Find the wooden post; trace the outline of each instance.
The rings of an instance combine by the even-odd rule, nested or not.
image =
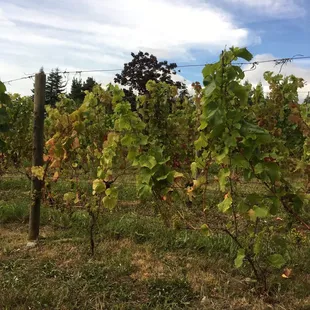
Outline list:
[[[45,92],[46,76],[44,72],[41,72],[35,75],[35,82],[34,105],[34,114],[33,137],[33,153],[32,166],[43,166],[43,159],[44,137],[44,114],[45,96]],[[40,208],[42,192],[43,181],[38,179],[37,177],[32,177],[32,202],[30,210],[29,225],[29,231],[28,240],[30,241],[28,245],[35,244],[38,239],[39,235],[40,217]]]

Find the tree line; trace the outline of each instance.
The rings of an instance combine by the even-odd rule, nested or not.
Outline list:
[[[164,82],[169,85],[176,86],[180,91],[184,95],[188,94],[187,89],[185,84],[179,81],[176,81],[171,77],[176,74],[177,63],[169,63],[166,61],[158,61],[157,57],[151,54],[140,51],[137,54],[131,53],[132,59],[129,63],[124,64],[124,68],[120,74],[115,75],[114,82],[124,87],[123,90],[124,91],[126,100],[131,104],[132,110],[136,110],[136,95],[144,95],[148,92],[146,87],[147,81],[152,80],[158,82]],[[46,104],[55,107],[60,95],[65,94],[71,99],[80,104],[83,102],[87,91],[92,91],[93,87],[99,83],[92,77],[88,77],[84,82],[81,78],[73,77],[70,92],[66,94],[67,85],[68,81],[65,81],[64,77],[58,68],[56,68],[51,71],[47,78],[46,87]],[[42,67],[39,71],[43,71]]]

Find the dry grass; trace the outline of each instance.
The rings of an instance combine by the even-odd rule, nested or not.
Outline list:
[[[96,256],[92,258],[87,254],[84,238],[66,238],[48,226],[43,227],[42,233],[45,237],[36,248],[26,249],[27,226],[18,224],[6,224],[1,227],[0,232],[2,237],[0,243],[0,274],[2,281],[1,286],[0,309],[241,309],[253,309],[257,310],[272,309],[310,309],[310,301],[309,292],[300,299],[288,292],[284,294],[279,293],[272,296],[257,296],[241,275],[234,275],[229,269],[229,264],[223,260],[214,261],[211,257],[180,251],[158,251],[150,244],[137,244],[132,239],[126,238],[117,240],[108,238],[103,240],[98,246]],[[36,290],[36,301],[29,294],[29,288]],[[75,298],[79,301],[80,306],[76,308]],[[116,295],[110,290],[115,290]]]

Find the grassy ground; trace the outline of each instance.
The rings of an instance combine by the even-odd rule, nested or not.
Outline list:
[[[242,270],[236,271],[233,266],[234,246],[226,236],[218,235],[208,237],[196,232],[185,230],[168,230],[147,206],[133,202],[135,197],[133,188],[123,188],[120,195],[122,202],[115,212],[106,214],[101,220],[96,229],[96,252],[94,257],[89,256],[88,225],[88,215],[81,212],[77,213],[71,218],[57,211],[43,208],[42,219],[41,240],[38,247],[29,249],[25,247],[26,243],[30,184],[24,178],[12,177],[0,180],[0,309],[158,309],[285,309],[310,309],[310,248],[305,247],[295,252],[294,275],[289,279],[283,279],[280,271],[271,281],[271,293],[267,295],[259,295],[254,291],[253,286]],[[59,184],[59,191],[66,190],[66,184]]]

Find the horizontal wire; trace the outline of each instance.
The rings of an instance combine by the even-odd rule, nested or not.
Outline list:
[[[306,59],[310,59],[310,56],[293,56],[295,57],[283,58],[278,58],[272,59],[253,62],[234,62],[233,65],[250,65],[255,66],[262,63],[266,63],[275,62],[277,66],[279,64],[283,64],[296,60]],[[107,72],[118,72],[124,70],[122,69],[91,69],[89,70],[62,71],[58,73],[61,74],[79,74],[86,73]],[[19,78],[8,80],[2,83],[7,84],[22,80],[31,79],[35,77],[35,73],[30,75],[24,76]],[[179,65],[178,64],[176,68],[182,68],[199,67],[203,67],[208,64],[208,63],[204,63],[206,64],[195,64]],[[51,72],[48,72],[47,75],[51,74]]]

